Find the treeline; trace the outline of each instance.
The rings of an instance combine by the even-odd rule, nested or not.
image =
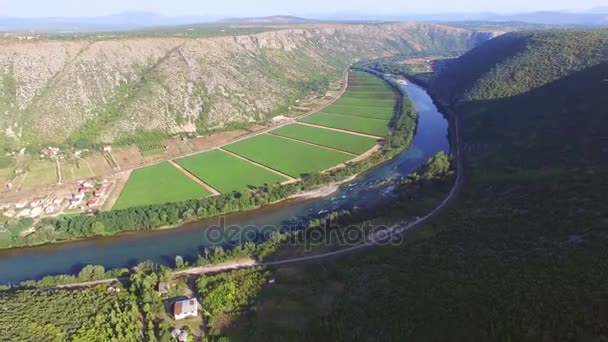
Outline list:
[[[358,174],[380,163],[390,159],[410,145],[416,128],[417,113],[410,99],[403,94],[401,109],[394,119],[392,135],[386,137],[387,143],[383,151],[363,160],[348,164],[344,167],[324,173],[313,173],[303,176],[301,182],[285,185],[267,185],[251,191],[235,192],[212,197],[203,198],[180,202],[154,205],[98,213],[94,215],[66,216],[54,219],[45,219],[39,224],[35,233],[15,240],[12,246],[25,246],[97,236],[111,235],[122,232],[146,230],[166,226],[171,226],[186,222],[257,208],[286,198],[302,191],[306,191],[331,182],[341,181],[353,175]]]

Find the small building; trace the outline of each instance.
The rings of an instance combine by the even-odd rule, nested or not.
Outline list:
[[[99,200],[96,198],[94,198],[87,201],[87,206],[90,208],[97,207],[99,203]]]
[[[84,181],[79,185],[82,187],[89,188],[93,188],[94,184],[93,186],[92,182],[88,181]]]
[[[191,298],[193,299],[188,299],[176,302],[174,305],[174,316],[175,320],[181,320],[190,317],[198,317],[198,302],[196,298]]]
[[[107,146],[103,146],[102,149],[103,152],[110,152],[112,151],[112,147],[109,145],[105,145]]]
[[[43,212],[43,208],[38,206],[31,209],[30,217],[34,218],[40,216]]]
[[[18,209],[22,209],[26,207],[27,205],[28,207],[29,202],[25,201],[20,201],[15,204],[15,208]]]

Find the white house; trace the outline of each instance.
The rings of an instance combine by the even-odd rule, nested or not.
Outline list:
[[[194,299],[188,299],[176,302],[174,305],[174,316],[175,320],[180,320],[184,319],[188,317],[194,317],[198,316],[198,304],[197,299],[193,298]]]

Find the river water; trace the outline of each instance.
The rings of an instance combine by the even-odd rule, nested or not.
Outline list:
[[[0,284],[13,283],[31,279],[39,279],[47,275],[76,273],[87,264],[103,265],[106,269],[132,266],[142,261],[149,260],[159,263],[173,265],[175,256],[180,254],[185,260],[194,259],[207,246],[214,245],[205,236],[204,232],[211,226],[219,226],[219,218],[186,224],[180,228],[130,233],[109,237],[27,248],[19,248],[0,251]],[[411,146],[393,159],[361,175],[353,181],[343,184],[337,192],[327,197],[306,200],[298,199],[285,201],[252,211],[225,216],[225,226],[255,226],[292,227],[302,220],[314,216],[322,216],[325,210],[330,211],[355,208],[372,209],[390,200],[389,185],[374,185],[375,181],[401,175],[405,176],[418,168],[431,156],[440,151],[449,152],[448,123],[425,90],[414,83],[402,86],[414,104],[419,114],[418,126]]]

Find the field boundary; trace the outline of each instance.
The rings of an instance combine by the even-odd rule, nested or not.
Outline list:
[[[366,116],[356,115],[345,114],[330,112],[320,112],[320,114],[328,114],[341,116],[352,117],[357,117],[367,119],[382,121],[389,123],[393,119],[383,119],[370,117]],[[393,113],[392,117],[394,117],[396,115]]]
[[[312,146],[330,150],[346,154],[353,156],[360,156],[357,154],[353,153],[335,148],[330,147],[313,143],[289,137],[284,136],[270,132],[267,133],[267,134],[281,138],[294,141],[295,142],[311,145]]]
[[[211,192],[211,196],[216,196],[220,195],[220,192],[199,178],[194,175],[178,164],[173,160],[168,160],[169,163],[174,167],[183,173],[188,177],[193,180],[207,190]]]
[[[279,175],[285,178],[290,182],[294,182],[299,180],[295,178],[282,172],[269,167],[237,154],[223,148],[219,148],[220,150],[240,159],[245,161],[256,166]]]
[[[313,127],[325,129],[345,133],[371,138],[378,140],[382,140],[385,138],[378,136],[376,136],[364,133],[357,132],[343,129],[324,126],[298,121],[297,124],[300,124]]]

